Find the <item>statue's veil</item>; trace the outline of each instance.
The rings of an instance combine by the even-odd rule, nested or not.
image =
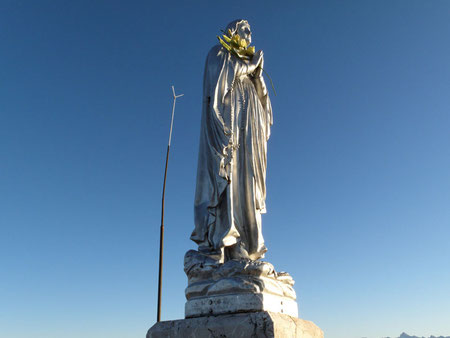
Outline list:
[[[247,20],[242,19],[238,19],[233,21],[228,24],[225,30],[225,32],[228,32],[229,28],[231,30],[232,34],[235,34],[238,28],[241,24],[245,24],[249,25]]]

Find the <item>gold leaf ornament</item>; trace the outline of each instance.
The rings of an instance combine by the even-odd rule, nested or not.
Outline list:
[[[235,56],[241,59],[248,60],[254,55],[255,48],[248,46],[247,41],[243,39],[237,34],[233,34],[229,28],[228,33],[222,32],[223,33],[222,37],[218,36],[217,37],[222,46]]]
[[[223,37],[223,39],[227,42],[231,42],[232,40],[228,35],[224,34]]]

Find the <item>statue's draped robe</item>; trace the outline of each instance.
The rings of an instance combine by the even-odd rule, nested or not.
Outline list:
[[[265,182],[266,170],[267,143],[272,122],[272,110],[268,96],[259,97],[248,71],[248,64],[232,55],[220,46],[214,46],[209,53],[205,64],[203,91],[203,103],[194,212],[195,216],[195,228],[190,238],[199,244],[199,248],[218,252],[224,247],[238,243],[247,250],[251,259],[261,258],[267,250],[264,244],[261,227],[261,213],[265,212],[266,187]]]

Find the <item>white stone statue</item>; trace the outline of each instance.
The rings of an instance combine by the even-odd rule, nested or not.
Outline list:
[[[185,292],[187,300],[185,311],[186,317],[191,317],[248,311],[269,311],[287,314],[296,317],[298,313],[293,279],[287,272],[276,272],[272,264],[259,260],[267,250],[264,244],[261,226],[261,214],[265,212],[267,151],[267,143],[272,122],[272,109],[262,74],[264,63],[262,50],[255,53],[252,48],[248,58],[243,58],[234,50],[226,49],[230,45],[220,44],[211,49],[207,57],[204,75],[203,104],[195,203],[195,228],[190,238],[200,245],[198,251],[190,250],[185,254],[184,269],[188,278],[188,286]],[[250,26],[246,20],[235,20],[227,26],[227,39],[231,41],[234,36],[243,47],[251,44]]]
[[[207,57],[204,74],[203,105],[195,200],[195,228],[190,238],[197,243],[201,253],[217,256],[224,260],[241,258],[255,260],[262,258],[267,250],[264,244],[261,225],[261,214],[265,212],[266,186],[267,146],[272,120],[272,110],[270,101],[262,74],[264,63],[263,52],[259,51],[249,60],[244,60],[234,55],[219,44],[211,49]],[[246,20],[235,20],[227,26],[226,31],[237,34],[250,45],[251,41],[250,26]]]

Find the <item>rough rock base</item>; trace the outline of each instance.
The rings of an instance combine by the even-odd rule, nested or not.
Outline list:
[[[249,313],[243,313],[226,315],[191,318],[182,320],[166,321],[156,323],[147,333],[147,338],[183,338],[187,337],[196,338],[205,338],[214,337],[229,338],[266,337],[289,338],[323,338],[324,335],[321,329],[312,322],[300,319],[279,313],[265,312],[253,312]]]

